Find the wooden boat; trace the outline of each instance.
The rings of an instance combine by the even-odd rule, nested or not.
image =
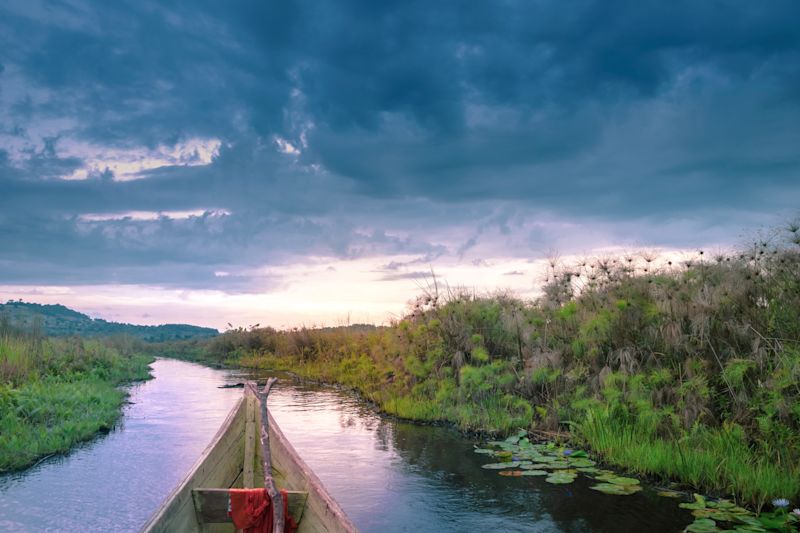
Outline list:
[[[267,396],[275,379],[271,379],[261,393],[253,383],[246,384],[243,397],[232,410],[211,443],[183,481],[169,496],[141,530],[145,532],[201,532],[234,531],[234,525],[228,516],[229,488],[265,487],[273,502],[275,532],[283,532],[283,511],[278,490],[288,490],[289,515],[298,523],[298,533],[329,532],[353,533],[358,531],[341,508],[326,490],[319,479],[299,456],[268,412],[266,405]]]

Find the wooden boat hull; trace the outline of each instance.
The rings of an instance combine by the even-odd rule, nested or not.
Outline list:
[[[245,395],[232,410],[208,447],[183,481],[170,495],[140,531],[151,533],[172,532],[212,532],[235,531],[232,523],[203,523],[198,508],[196,489],[255,487],[264,487],[264,480],[258,435],[259,430],[258,399],[245,387]],[[336,502],[327,492],[319,479],[299,456],[269,414],[269,437],[271,452],[272,475],[279,488],[292,491],[308,492],[297,533],[336,532],[350,533],[358,531]]]

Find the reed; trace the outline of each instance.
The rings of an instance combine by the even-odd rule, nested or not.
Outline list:
[[[289,370],[309,379],[338,383],[356,389],[389,413],[418,420],[451,422],[463,429],[508,432],[519,427],[560,432],[571,430],[612,462],[646,473],[678,481],[694,489],[735,495],[741,501],[757,507],[770,497],[800,498],[800,355],[800,245],[790,228],[787,239],[758,239],[735,253],[710,255],[701,250],[679,262],[650,254],[589,258],[570,265],[553,261],[537,301],[522,301],[504,292],[481,295],[435,283],[415,300],[405,317],[387,327],[301,328],[285,331],[256,327],[229,331],[199,349],[206,361]]]
[[[8,333],[0,337],[0,471],[20,469],[33,463],[43,456],[66,452],[77,443],[91,438],[101,431],[108,431],[119,417],[121,405],[126,395],[117,385],[127,381],[148,379],[151,357],[132,353],[125,353],[112,346],[115,342],[76,338],[60,339]]]

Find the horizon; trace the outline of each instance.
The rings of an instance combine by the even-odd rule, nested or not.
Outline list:
[[[80,0],[48,5],[11,0],[0,7],[0,298],[62,304],[96,318],[142,325],[182,323],[213,327],[335,325],[345,322],[382,324],[403,315],[430,276],[483,293],[506,288],[522,299],[536,298],[550,256],[575,257],[655,250],[668,257],[733,248],[797,215],[800,200],[800,47],[800,3],[782,0],[761,6],[735,0],[712,6],[690,2],[628,4],[591,1],[571,6],[551,0],[536,3],[375,5],[370,2],[259,4],[108,3]]]

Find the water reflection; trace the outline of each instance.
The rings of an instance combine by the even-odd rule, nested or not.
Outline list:
[[[505,478],[479,467],[487,459],[472,452],[472,443],[447,428],[419,426],[381,417],[352,395],[327,388],[299,385],[283,378],[271,396],[270,407],[281,428],[353,520],[364,532],[443,531],[467,531],[660,532],[680,531],[690,521],[688,513],[679,509],[674,501],[663,499],[648,491],[626,497],[607,496],[590,490],[584,478],[569,486],[548,485],[542,478]],[[0,477],[0,531],[136,531],[197,459],[243,391],[239,389],[222,389],[218,386],[254,377],[244,373],[210,369],[183,362],[159,359],[153,366],[156,379],[134,387],[122,424],[110,434],[96,439],[65,457],[49,460],[22,474]]]
[[[203,451],[241,394],[241,389],[218,389],[222,376],[219,371],[196,365],[164,359],[153,364],[155,379],[135,386],[131,390],[130,404],[125,407],[121,424],[109,434],[84,445],[66,456],[54,458],[20,474],[0,477],[0,531],[137,531],[150,514],[181,479]]]
[[[679,531],[692,520],[688,512],[677,508],[676,502],[657,496],[652,489],[626,497],[605,495],[589,489],[592,481],[582,477],[570,485],[552,485],[539,478],[507,478],[480,467],[488,459],[472,452],[473,443],[451,429],[416,425],[379,417],[349,394],[297,385],[287,386],[284,382],[271,401],[274,415],[289,438],[359,527],[366,531],[405,531],[426,530],[445,531],[490,530],[494,531],[633,532],[648,531],[652,533]]]

